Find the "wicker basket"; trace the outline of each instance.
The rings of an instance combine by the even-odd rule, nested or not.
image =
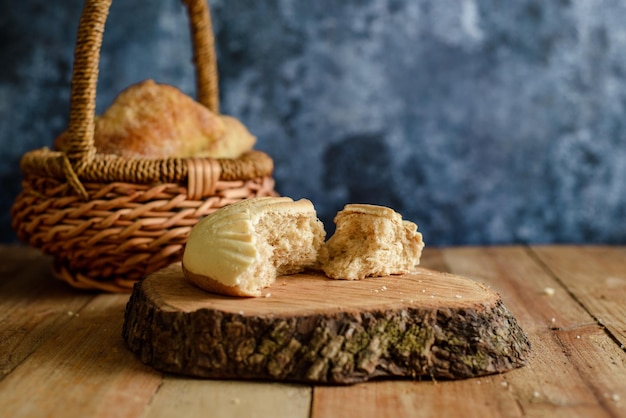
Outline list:
[[[28,152],[22,157],[23,189],[12,207],[12,223],[20,240],[54,257],[54,276],[78,288],[118,292],[129,291],[137,280],[180,259],[190,230],[199,219],[221,207],[246,198],[274,194],[273,161],[268,155],[258,151],[251,151],[236,159],[190,158],[144,159],[129,159],[96,153],[93,135],[99,58],[103,32],[111,0],[87,0],[79,23],[71,90],[68,151],[63,153],[44,148]],[[198,102],[217,113],[219,109],[217,73],[212,25],[206,0],[183,0],[188,10],[194,54]]]

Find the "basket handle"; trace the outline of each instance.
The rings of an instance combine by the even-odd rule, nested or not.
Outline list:
[[[96,97],[100,53],[105,24],[112,0],[86,0],[79,23],[75,52],[71,87],[70,110],[65,170],[78,177],[92,161],[96,153],[94,140]],[[190,24],[192,43],[194,53],[193,58],[196,71],[196,83],[198,102],[205,106],[215,113],[219,113],[219,98],[217,69],[212,24],[207,0],[181,0],[186,6]]]

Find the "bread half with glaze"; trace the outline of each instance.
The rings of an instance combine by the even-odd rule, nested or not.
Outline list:
[[[401,215],[388,207],[364,204],[348,204],[335,217],[336,230],[320,253],[320,260],[321,268],[328,277],[336,279],[357,280],[372,276],[381,276],[406,273],[410,272],[419,264],[424,243],[415,223],[402,219]]]
[[[322,223],[317,217],[313,204],[307,198],[295,201],[287,197],[261,197],[244,200],[224,207],[202,219],[193,227],[185,247],[182,264],[185,277],[199,287],[210,292],[236,296],[260,296],[262,289],[271,285],[277,276],[297,273],[315,265],[321,248],[324,244],[326,234]]]

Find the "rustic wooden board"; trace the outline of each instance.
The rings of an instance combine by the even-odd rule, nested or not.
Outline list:
[[[127,353],[120,335],[123,313],[127,296],[119,295],[90,295],[83,299],[89,303],[69,315],[67,310],[51,314],[67,318],[61,326],[50,326],[51,332],[35,351],[12,372],[0,382],[0,406],[3,416],[12,417],[64,416],[81,416],[98,417],[111,416],[110,405],[116,405],[118,416],[134,416],[142,411],[161,383],[161,374],[143,365]],[[79,296],[80,292],[69,290],[65,294]],[[127,391],[132,387],[132,395]]]
[[[626,300],[623,295],[626,291],[626,250],[622,247],[598,246],[539,246],[533,248],[533,251],[555,277],[562,292],[570,292],[583,307],[593,316],[594,320],[606,327],[613,337],[620,341],[621,345],[626,346]]]
[[[127,307],[123,335],[129,348],[151,367],[168,372],[201,377],[348,384],[384,377],[429,377],[447,379],[466,378],[507,371],[522,366],[528,357],[530,349],[527,338],[495,292],[472,280],[422,268],[411,274],[354,281],[331,280],[320,274],[302,274],[280,277],[271,288],[266,289],[265,297],[244,299],[215,295],[202,290],[185,280],[179,263],[148,276],[136,286]]]
[[[461,380],[441,381],[386,380],[346,386],[307,385],[260,382],[192,379],[160,373],[142,363],[126,347],[122,338],[123,314],[129,295],[110,295],[76,290],[50,277],[50,259],[31,249],[15,246],[0,246],[0,394],[0,415],[14,417],[143,417],[208,415],[218,417],[286,416],[320,418],[355,416],[361,417],[484,417],[623,417],[626,410],[626,351],[622,348],[624,332],[620,301],[626,300],[626,290],[617,279],[624,278],[626,247],[582,247],[572,246],[439,248],[425,248],[421,264],[431,269],[452,272],[484,283],[500,294],[505,305],[515,317],[534,345],[527,365],[506,373]],[[545,293],[546,287],[556,290],[552,295]],[[270,289],[272,301],[276,292]]]
[[[310,414],[310,407],[312,390],[309,386],[275,383],[269,383],[241,381],[228,381],[184,378],[168,375],[163,379],[163,384],[153,402],[151,402],[142,418],[167,418],[179,416],[184,417],[238,418],[257,417],[280,418],[308,418]]]
[[[0,380],[7,375],[25,359],[40,347],[46,339],[65,326],[75,312],[79,311],[93,295],[78,294],[69,290],[67,286],[53,278],[51,272],[51,260],[32,248],[24,248],[22,252],[0,252],[0,277],[12,279],[0,281]]]
[[[535,248],[512,246],[494,248],[484,247],[445,249],[444,256],[451,272],[472,277],[489,285],[501,294],[504,301],[528,333],[533,345],[533,352],[527,367],[506,375],[508,390],[517,400],[525,414],[536,416],[588,417],[623,416],[626,375],[626,354],[612,340],[578,301],[572,298],[569,288],[561,284],[562,279],[537,260],[534,252]],[[564,253],[569,252],[573,259],[586,259],[591,262],[583,247],[576,246],[562,247]],[[574,262],[560,272],[565,277],[575,276],[578,266]],[[553,294],[546,289],[555,289]]]

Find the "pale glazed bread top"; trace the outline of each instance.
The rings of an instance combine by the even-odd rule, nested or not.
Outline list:
[[[326,244],[320,255],[320,266],[327,276],[337,279],[356,280],[371,276],[380,276],[392,274],[398,274],[410,272],[419,262],[424,243],[415,223],[403,220],[401,215],[390,208],[382,206],[363,204],[349,204],[335,216],[336,231]]]
[[[242,201],[225,207],[204,218],[193,227],[188,239],[183,257],[183,265],[189,279],[201,287],[211,291],[216,290],[215,281],[222,287],[233,288],[225,293],[246,296],[255,296],[260,294],[260,289],[269,285],[275,278],[276,274],[287,274],[300,271],[316,262],[318,249],[323,245],[325,233],[311,202],[305,199],[294,201],[287,197],[262,197]],[[292,254],[280,254],[280,260],[275,259],[280,245],[288,245],[293,248]],[[268,236],[281,234],[280,226],[285,223],[285,231],[280,240],[273,238],[274,247],[268,241]],[[294,218],[304,220],[296,226]]]
[[[398,220],[402,220],[402,216],[391,208],[383,206],[368,204],[349,204],[345,206],[343,210],[338,213],[337,216],[344,216],[348,215],[352,213],[360,213],[369,215],[376,216],[384,217]]]

